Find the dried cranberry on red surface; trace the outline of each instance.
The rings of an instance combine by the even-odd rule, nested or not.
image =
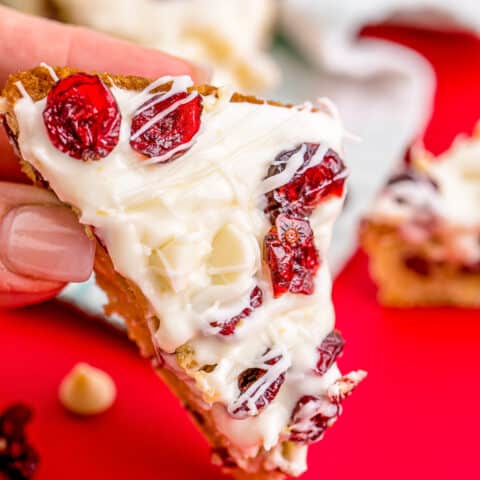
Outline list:
[[[201,121],[201,114],[203,109],[201,95],[196,95],[189,100],[190,95],[186,92],[179,92],[161,100],[167,94],[160,94],[153,97],[144,104],[140,106],[132,120],[131,129],[130,145],[136,151],[149,157],[155,157],[166,156],[165,161],[171,160],[188,149],[189,144],[200,129]]]
[[[0,479],[3,475],[10,480],[28,480],[33,477],[39,462],[39,458],[36,452],[28,442],[26,437],[25,428],[32,418],[32,412],[29,407],[22,404],[15,404],[6,409],[0,417]]]
[[[257,286],[251,291],[249,302],[249,306],[243,309],[241,313],[222,323],[220,322],[211,322],[210,325],[215,328],[219,328],[218,332],[220,335],[227,336],[232,335],[240,321],[247,317],[251,315],[254,309],[258,308],[262,305],[263,301],[263,297],[262,290]]]
[[[346,167],[338,154],[331,149],[326,150],[321,159],[316,158],[316,154],[320,154],[320,144],[304,143],[291,150],[282,152],[278,155],[269,169],[267,178],[280,173],[285,169],[290,158],[304,149],[303,162],[294,174],[292,179],[287,183],[267,193],[267,212],[273,222],[278,214],[285,213],[297,216],[309,216],[319,203],[331,196],[342,196],[347,173]]]
[[[343,338],[339,331],[335,330],[328,334],[317,349],[319,355],[315,370],[315,373],[322,375],[331,367],[338,357],[342,354],[345,343]]]
[[[240,393],[239,401],[236,402],[233,407],[229,409],[230,414],[236,418],[240,419],[257,415],[274,400],[285,380],[285,371],[281,372],[271,378],[270,373],[270,367],[274,366],[282,359],[282,355],[274,356],[271,355],[271,349],[268,349],[263,356],[263,364],[260,366],[246,369],[238,376],[238,386]],[[240,401],[244,395],[249,396],[244,401]]]
[[[314,291],[314,277],[320,265],[319,255],[313,240],[313,232],[307,219],[301,219],[282,214],[276,218],[275,225],[270,230],[264,240],[264,255],[270,271],[274,295],[277,298],[287,292],[311,295]]]
[[[295,442],[309,444],[317,441],[321,439],[326,429],[333,424],[340,413],[341,409],[339,405],[332,403],[325,399],[309,395],[301,397],[297,403],[292,414],[289,440]]]
[[[86,161],[103,159],[113,150],[118,143],[120,134],[121,116],[118,106],[114,97],[98,76],[81,73],[77,73],[58,81],[52,88],[47,97],[46,107],[43,113],[44,123],[50,140],[56,148],[72,157]]]

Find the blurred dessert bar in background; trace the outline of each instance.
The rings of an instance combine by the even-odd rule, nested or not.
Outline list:
[[[361,227],[361,242],[369,257],[371,273],[379,288],[379,299],[383,304],[395,306],[451,305],[469,307],[480,307],[480,133],[478,128],[471,138],[458,137],[449,150],[437,157],[418,147],[412,149],[410,162],[404,169],[392,177],[376,200]]]
[[[2,0],[7,4],[30,13],[50,16],[71,23],[86,26],[115,35],[145,46],[162,50],[211,67],[213,75],[213,84],[232,85],[239,90],[250,93],[264,91],[273,87],[278,83],[280,76],[279,70],[267,52],[272,37],[277,6],[275,0],[188,0],[178,1],[156,0],[75,0]]]

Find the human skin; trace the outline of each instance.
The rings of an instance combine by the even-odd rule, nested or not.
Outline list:
[[[2,129],[0,133],[0,308],[12,308],[40,302],[53,297],[69,282],[87,280],[93,269],[94,245],[69,209],[61,206],[51,195],[35,187],[24,185],[27,181]],[[164,75],[189,74],[197,84],[208,82],[208,69],[156,50],[142,48],[121,40],[83,28],[25,15],[0,5],[0,88],[4,85],[9,74],[34,67],[43,62],[52,65],[67,66],[87,71],[101,71],[126,75],[130,74],[154,78]]]

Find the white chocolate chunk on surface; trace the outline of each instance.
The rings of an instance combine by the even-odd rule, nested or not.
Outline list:
[[[109,409],[114,403],[117,393],[116,387],[114,381],[107,373],[88,364],[84,363],[78,363],[73,368],[65,377],[60,384],[59,393],[59,398],[63,406],[70,412],[80,415],[94,415],[102,413]]]

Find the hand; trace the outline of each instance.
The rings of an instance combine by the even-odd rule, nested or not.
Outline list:
[[[61,206],[52,194],[34,187],[0,181],[0,307],[7,308],[36,303],[52,297],[68,282],[86,280],[92,272],[94,256],[94,241],[88,238],[83,228],[69,209]],[[189,74],[197,84],[208,81],[208,73],[205,69],[159,51],[138,47],[127,42],[85,29],[25,15],[0,6],[0,86],[4,84],[9,74],[34,67],[43,62],[56,66],[68,66],[87,71],[102,71],[120,74],[133,74],[153,78],[168,74],[172,75]],[[27,180],[20,171],[18,162],[9,146],[5,133],[0,131],[0,180],[23,183]]]

